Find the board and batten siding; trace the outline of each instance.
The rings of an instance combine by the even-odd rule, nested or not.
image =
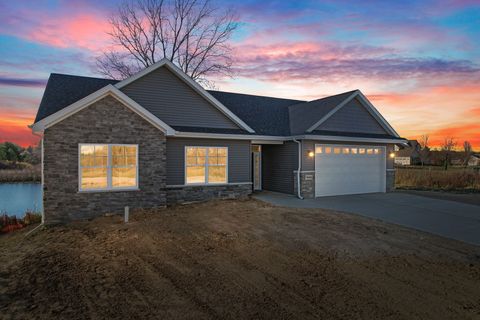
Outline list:
[[[317,130],[337,131],[346,132],[366,133],[377,134],[388,134],[378,122],[365,108],[357,99],[353,99],[336,112],[316,129]]]
[[[288,141],[281,145],[262,145],[262,189],[266,190],[292,194],[294,193],[294,175],[293,171],[298,169],[298,145],[294,142]]]
[[[204,139],[184,138],[167,138],[166,148],[167,152],[167,185],[185,185],[185,146],[228,147],[228,183],[240,183],[251,182],[251,142],[247,140]]]
[[[219,110],[196,92],[189,86],[165,67],[161,67],[156,70],[140,78],[120,90],[160,119],[169,125],[174,126],[217,128],[239,129],[239,127]]]

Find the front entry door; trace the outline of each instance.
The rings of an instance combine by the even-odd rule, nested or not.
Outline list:
[[[261,181],[261,146],[259,145],[252,145],[253,175],[253,189],[256,190],[262,190]]]

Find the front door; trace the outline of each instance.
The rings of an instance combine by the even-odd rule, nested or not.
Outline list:
[[[256,190],[260,190],[262,189],[261,182],[261,147],[260,145],[252,145],[252,152],[253,172],[253,189]]]

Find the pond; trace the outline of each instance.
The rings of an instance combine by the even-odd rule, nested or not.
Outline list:
[[[42,206],[42,202],[41,183],[0,183],[0,214],[6,213],[10,216],[15,215],[22,218],[27,210],[33,210],[37,212],[41,212]]]

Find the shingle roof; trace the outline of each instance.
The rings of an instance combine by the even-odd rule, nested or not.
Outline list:
[[[105,79],[79,76],[62,74],[52,73],[48,80],[45,91],[40,104],[35,120],[37,122],[46,117],[58,111],[79,100],[109,84],[114,84],[118,82],[117,80]]]
[[[343,101],[355,92],[355,90],[311,101],[293,105],[289,107],[290,126],[292,134],[299,134],[303,133],[322,118]]]
[[[281,136],[290,134],[289,125],[289,120],[288,107],[293,104],[297,104],[305,101],[261,96],[215,91],[208,92],[254,129],[257,134],[262,135],[277,135]]]
[[[417,140],[408,140],[408,146],[401,149],[396,152],[396,156],[399,157],[419,157],[420,146]]]
[[[353,93],[352,91],[308,102],[300,100],[288,99],[209,90],[207,91],[242,120],[255,130],[255,134],[262,135],[285,136],[302,133]],[[98,90],[107,85],[118,83],[116,80],[52,73],[49,77],[45,91],[39,107],[35,122],[37,122]],[[238,134],[248,134],[243,130],[223,130],[211,128],[177,127],[173,128],[180,131],[193,132],[225,133]],[[329,135],[334,135],[334,132],[329,131]],[[353,136],[352,134],[341,134]],[[313,134],[321,134],[317,132]]]

